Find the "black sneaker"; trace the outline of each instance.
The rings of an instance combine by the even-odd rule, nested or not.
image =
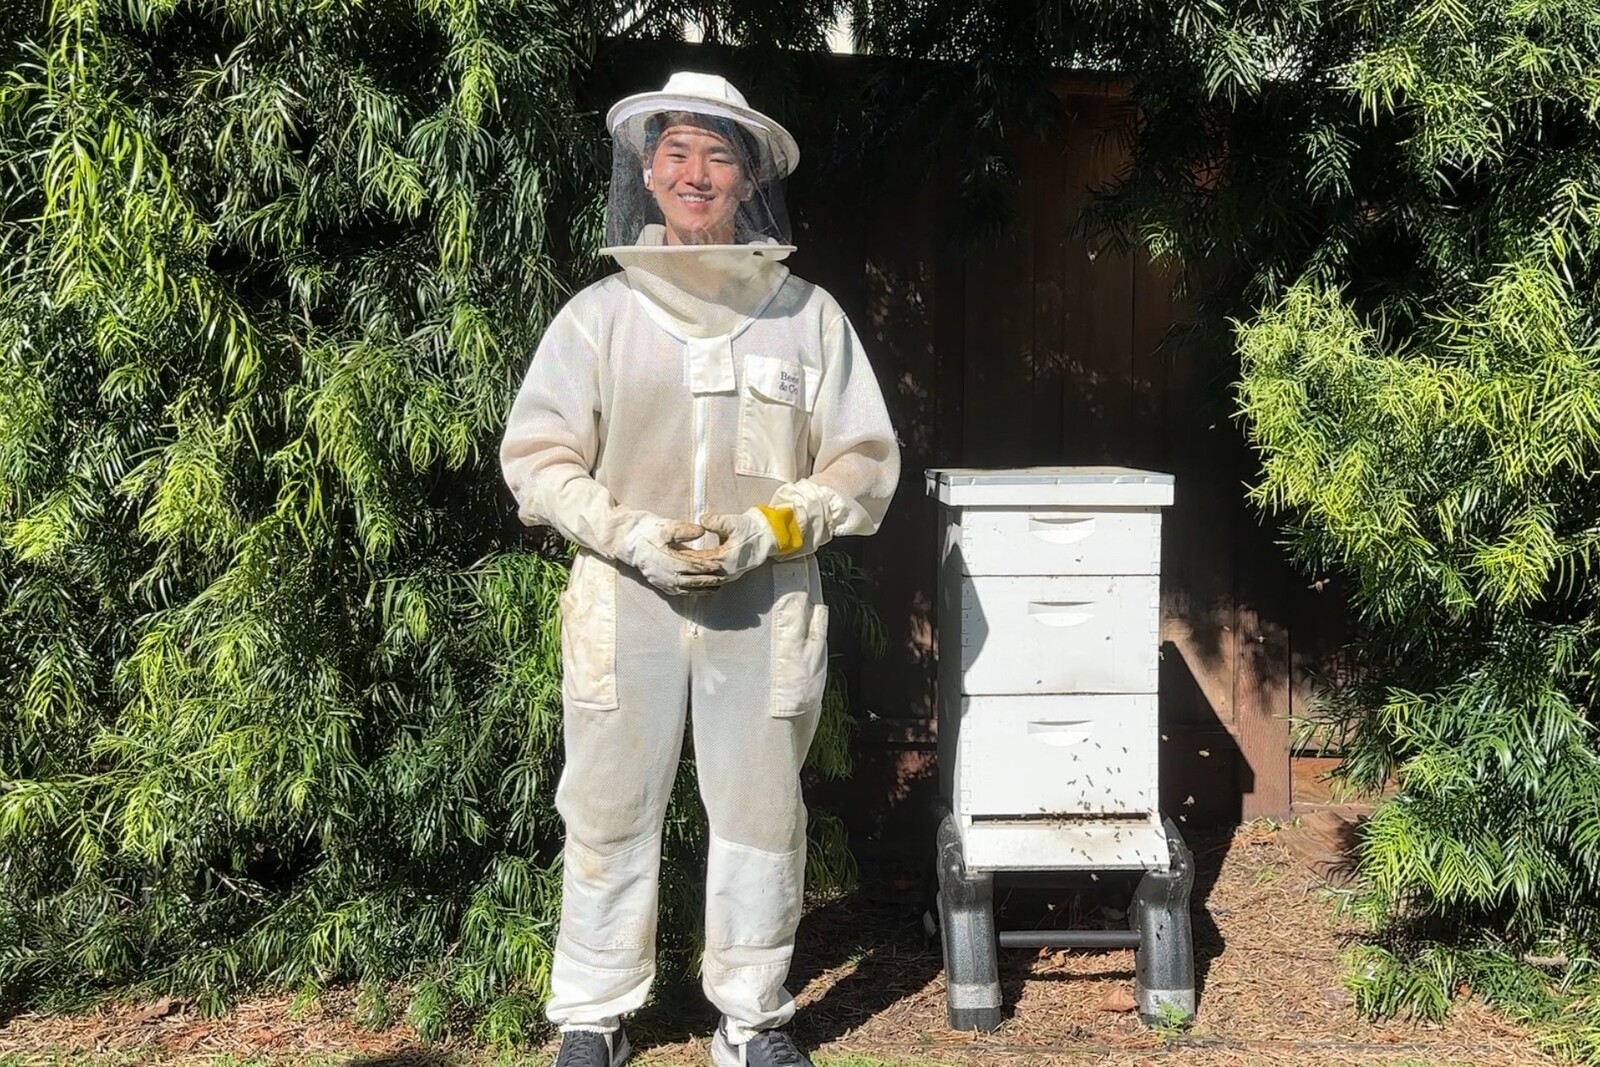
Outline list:
[[[620,1028],[612,1033],[573,1030],[564,1032],[561,1046],[552,1067],[622,1067],[630,1057],[631,1051],[625,1031]]]
[[[719,1026],[712,1043],[712,1059],[715,1067],[813,1067],[812,1062],[798,1047],[791,1036],[784,1030],[769,1030],[759,1032],[744,1045],[737,1046],[730,1043]]]

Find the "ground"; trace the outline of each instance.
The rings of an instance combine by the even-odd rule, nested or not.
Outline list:
[[[816,908],[804,925],[792,979],[801,1007],[797,1033],[818,1049],[818,1067],[919,1067],[923,1065],[1193,1065],[1197,1067],[1303,1067],[1324,1064],[1505,1067],[1554,1063],[1534,1049],[1528,1034],[1468,999],[1442,1025],[1403,1020],[1369,1021],[1356,1014],[1342,985],[1342,956],[1355,931],[1338,913],[1337,817],[1323,813],[1292,824],[1251,823],[1226,836],[1198,840],[1195,924],[1201,986],[1199,1017],[1188,1032],[1153,1033],[1122,1007],[1130,1001],[1133,960],[1131,951],[1009,953],[1002,962],[1007,1019],[995,1034],[960,1033],[945,1026],[943,973],[938,951],[924,936],[922,888],[912,871],[869,881],[878,887]],[[548,1062],[549,1048],[497,1056],[465,1044],[423,1049],[404,1025],[373,1033],[349,1023],[349,1002],[336,997],[297,1017],[284,997],[253,1000],[223,1019],[196,1019],[179,1005],[122,1005],[67,1019],[19,1016],[0,1028],[0,1067],[230,1064],[454,1067]],[[669,992],[630,1026],[642,1067],[698,1067],[709,1062],[704,1045],[713,1020],[690,989]],[[1112,905],[1099,905],[1095,914],[1074,914],[1074,923],[1118,920]],[[1038,903],[1036,894],[1007,908],[1018,914]]]

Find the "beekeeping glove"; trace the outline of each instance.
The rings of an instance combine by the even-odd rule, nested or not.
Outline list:
[[[640,513],[640,517],[623,536],[617,550],[617,560],[636,568],[654,586],[669,594],[678,595],[709,591],[727,580],[714,559],[679,549],[675,546],[698,539],[706,532],[696,523],[666,519],[647,513]]]
[[[701,518],[700,525],[721,538],[721,543],[713,549],[702,550],[696,554],[715,562],[721,574],[731,580],[775,557],[780,558],[797,553],[803,546],[803,539],[793,509],[757,505],[739,515],[706,515]]]

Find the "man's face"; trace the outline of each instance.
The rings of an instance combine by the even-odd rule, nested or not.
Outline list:
[[[754,190],[733,148],[719,134],[694,126],[678,125],[664,131],[650,160],[645,180],[665,218],[668,244],[730,244],[734,242],[734,220],[741,203],[751,198]]]

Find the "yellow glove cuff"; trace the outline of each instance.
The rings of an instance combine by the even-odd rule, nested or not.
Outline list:
[[[760,505],[755,506],[767,521],[774,533],[777,544],[776,554],[781,557],[800,551],[804,546],[804,539],[793,508],[788,507],[776,508]]]

